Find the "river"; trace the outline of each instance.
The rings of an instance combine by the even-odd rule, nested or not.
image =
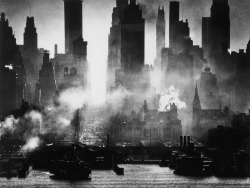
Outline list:
[[[218,187],[242,187],[240,188],[250,187],[250,178],[237,178],[233,179],[225,178],[218,178],[213,176],[209,177],[202,178],[194,177],[186,177],[173,174],[173,171],[168,168],[162,168],[156,165],[118,165],[124,168],[125,176],[118,176],[111,170],[105,171],[107,170],[92,170],[92,179],[85,181],[75,181],[57,180],[53,178],[50,173],[41,171],[32,170],[29,175],[26,179],[11,178],[13,179],[0,178],[0,187],[9,188],[17,187],[20,188],[64,188],[68,187],[73,188],[83,188],[88,187],[92,188],[99,187],[103,188],[120,187],[131,188],[136,187],[154,187],[158,188],[163,187],[168,187],[181,188],[188,187],[192,188],[199,187],[211,188]]]

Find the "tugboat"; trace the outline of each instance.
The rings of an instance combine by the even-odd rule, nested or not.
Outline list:
[[[184,156],[180,156],[176,161],[175,168],[175,172],[176,174],[192,176],[202,176],[209,175],[211,171],[210,166],[212,162],[211,160],[206,157],[202,156],[203,155],[199,156],[183,155]]]
[[[91,177],[91,172],[90,165],[80,160],[73,160],[67,159],[69,160],[64,159],[62,160],[60,160],[52,161],[50,172],[51,173],[55,175],[56,177],[65,179],[90,179]]]
[[[79,144],[79,136],[80,122],[79,120],[80,116],[79,111],[81,110],[77,110],[74,118],[71,124],[75,127],[75,141],[71,146],[70,148],[66,148],[67,151],[70,150],[70,155],[67,156],[67,155],[62,158],[57,159],[50,161],[50,173],[55,175],[56,178],[71,179],[90,179],[91,177],[91,171],[90,164],[85,162],[85,161],[79,159],[76,153],[76,149]],[[64,149],[65,151],[65,146]]]
[[[22,169],[22,172],[25,172],[25,176],[22,176],[23,177],[27,177],[30,170],[28,171],[27,169],[27,172],[25,167],[25,171],[24,171],[24,167],[27,162],[27,158],[25,155],[21,154],[12,154],[10,155],[2,155],[0,158],[0,176],[3,177],[9,177],[7,178],[16,177],[17,177],[21,178],[20,173]]]
[[[182,142],[183,138],[181,135],[180,140],[180,144],[182,151],[183,152],[173,152],[170,160],[170,164],[176,174],[191,176],[201,176],[210,175],[212,171],[211,169],[212,161],[201,153],[199,152],[195,152],[194,147],[194,143],[190,143],[190,136],[188,136],[188,141],[186,145],[186,136],[184,136],[184,145],[182,149]]]

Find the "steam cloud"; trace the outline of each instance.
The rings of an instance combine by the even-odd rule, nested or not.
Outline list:
[[[26,144],[21,148],[21,151],[26,152],[31,151],[38,147],[40,143],[40,141],[39,137],[33,137],[29,139],[28,139]]]
[[[0,122],[0,137],[4,135],[6,135],[4,134],[8,131],[13,131],[15,126],[15,124],[17,124],[19,120],[14,118],[14,116],[12,115],[7,117],[6,117],[4,121],[2,122]]]
[[[44,135],[53,131],[58,135],[63,134],[69,135],[70,133],[68,129],[66,129],[71,123],[74,117],[75,111],[80,108],[82,108],[87,101],[87,96],[85,92],[81,86],[76,88],[70,88],[63,91],[60,95],[58,99],[60,105],[55,107],[48,107],[46,111],[41,112],[33,110],[29,111],[22,117],[15,119],[13,115],[9,116],[2,122],[0,122],[0,138],[8,133],[13,133],[22,139],[26,140],[26,144],[22,147],[20,151],[25,152],[31,151],[38,147],[42,142],[39,135]]]
[[[165,111],[170,110],[170,105],[171,103],[172,105],[174,102],[178,109],[185,109],[187,106],[185,102],[180,100],[179,95],[179,90],[174,87],[175,86],[170,86],[166,91],[161,93],[161,95],[159,103],[159,107],[158,111]]]

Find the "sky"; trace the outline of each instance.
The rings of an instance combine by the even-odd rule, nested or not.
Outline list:
[[[27,16],[34,16],[36,26],[38,35],[38,44],[39,48],[44,48],[50,51],[52,58],[54,55],[54,44],[58,44],[58,53],[64,53],[64,23],[63,0],[0,0],[0,12],[4,12],[15,34],[18,44],[23,44],[23,34]],[[83,39],[88,42],[88,59],[90,66],[92,79],[91,84],[92,92],[97,93],[103,93],[105,90],[105,79],[108,49],[108,37],[111,24],[112,10],[115,5],[115,0],[83,0]],[[250,36],[250,0],[229,0],[230,7],[231,31],[231,51],[237,51],[242,48],[245,49]],[[169,0],[136,0],[142,5],[143,11],[143,15],[146,20],[145,51],[145,64],[153,64],[155,56],[155,25],[158,5],[165,6],[166,32],[166,48],[168,45],[168,30]],[[196,45],[201,45],[201,22],[202,16],[210,16],[210,8],[213,0],[180,0],[180,19],[188,19],[191,33],[191,37]]]

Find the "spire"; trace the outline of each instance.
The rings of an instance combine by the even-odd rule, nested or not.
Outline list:
[[[160,7],[162,6],[159,6],[158,11],[158,21],[164,21],[165,23],[165,17],[164,6]]]
[[[246,52],[248,54],[250,54],[250,38],[247,45]]]
[[[197,110],[198,108],[200,111],[201,107],[198,91],[197,85],[196,83],[195,94],[193,102],[193,110]]]
[[[195,93],[194,100],[198,100],[197,99],[199,100],[199,97],[197,85],[196,83]]]

